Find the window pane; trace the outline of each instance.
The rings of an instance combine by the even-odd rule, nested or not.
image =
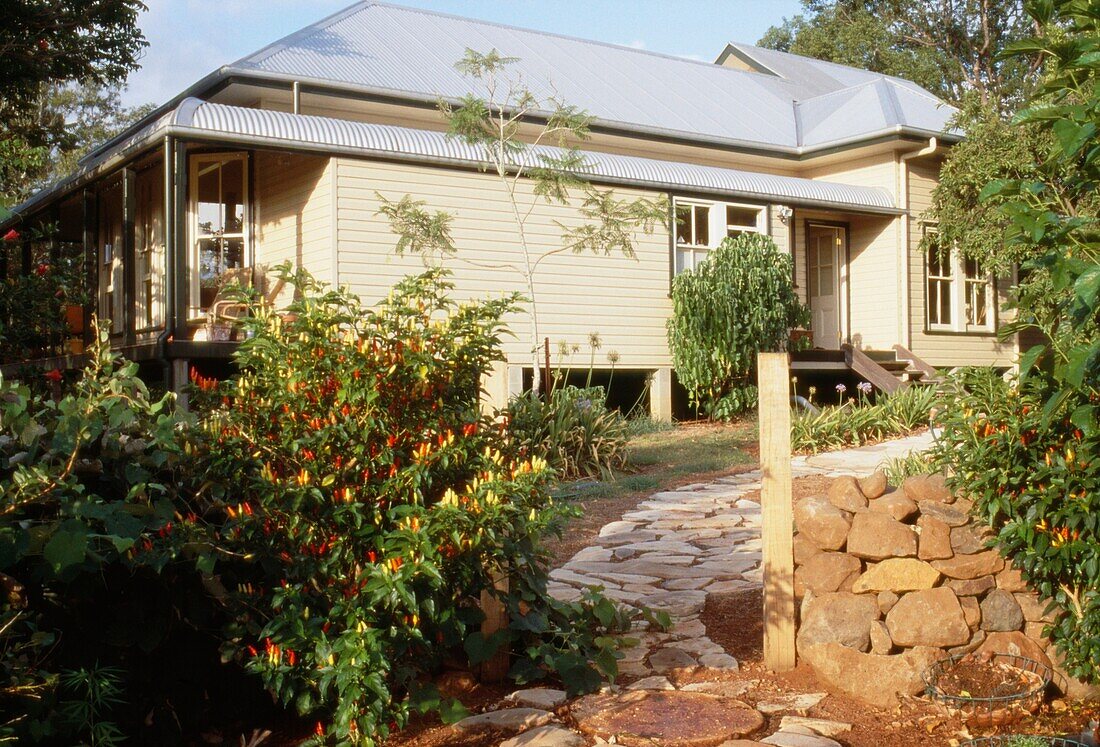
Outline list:
[[[754,208],[735,206],[726,206],[726,222],[728,226],[743,226],[752,228],[756,228],[759,210]]]
[[[243,229],[244,208],[243,193],[244,178],[243,163],[240,159],[233,159],[224,163],[222,167],[222,192],[221,197],[223,213],[223,225],[225,233],[241,233]]]
[[[207,235],[215,234],[223,230],[222,211],[220,201],[220,169],[216,165],[200,168],[198,180],[196,207],[199,233]]]
[[[938,277],[949,277],[952,275],[951,266],[951,253],[949,249],[945,248],[933,248],[929,251],[928,262],[928,272],[929,276]]]
[[[968,324],[979,326],[986,326],[987,322],[987,285],[983,282],[968,282],[969,290],[966,310],[967,320]]]
[[[705,206],[697,206],[694,206],[694,239],[693,243],[698,246],[704,246],[709,245],[709,208]]]
[[[964,261],[964,272],[967,279],[978,279],[982,277],[981,267],[979,262],[973,259],[966,258]]]
[[[944,324],[950,324],[952,319],[951,308],[951,302],[950,281],[937,281],[939,285],[938,293],[939,297],[939,323]]]
[[[688,269],[689,253],[683,250],[678,249],[675,253],[675,267],[674,269],[676,275]]]
[[[199,256],[201,308],[208,308],[215,298],[219,290],[226,281],[225,274],[243,267],[244,249],[243,240],[239,238],[199,239]]]
[[[691,218],[692,212],[690,207],[681,205],[676,207],[676,241],[680,244],[687,244],[691,243]]]

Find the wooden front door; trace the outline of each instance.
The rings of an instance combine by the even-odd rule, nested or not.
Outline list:
[[[840,305],[840,264],[842,260],[843,230],[837,227],[811,226],[807,242],[809,283],[809,301],[812,314],[812,325],[814,346],[836,350],[841,344]]]

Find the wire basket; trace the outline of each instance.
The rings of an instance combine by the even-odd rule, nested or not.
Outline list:
[[[1004,735],[975,738],[962,743],[959,747],[1014,747],[1014,740],[1019,740],[1032,735]],[[1085,743],[1073,738],[1063,737],[1046,737],[1040,736],[1035,738],[1044,740],[1044,747],[1089,747]]]
[[[967,696],[945,693],[939,685],[942,676],[956,664],[973,654],[962,654],[949,657],[933,664],[924,675],[927,695],[965,718],[969,727],[994,727],[1013,723],[1024,716],[1035,712],[1042,702],[1044,694],[1052,679],[1053,674],[1049,666],[1029,658],[1010,654],[993,654],[986,661],[1008,665],[1024,673],[1029,685],[1022,692],[986,697]]]

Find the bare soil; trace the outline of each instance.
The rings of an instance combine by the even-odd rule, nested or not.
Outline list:
[[[1021,670],[1006,663],[976,656],[967,656],[949,666],[944,668],[935,684],[944,695],[972,698],[999,698],[1022,694],[1032,690],[1037,683],[1035,678],[1028,675]]]

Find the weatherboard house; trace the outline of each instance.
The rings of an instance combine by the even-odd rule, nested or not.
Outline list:
[[[516,57],[515,70],[531,88],[549,87],[594,118],[584,176],[623,195],[669,198],[675,221],[640,239],[636,257],[563,254],[549,258],[537,277],[541,331],[553,341],[582,344],[595,331],[621,371],[645,372],[653,383],[650,400],[654,416],[669,417],[673,376],[666,336],[671,281],[732,233],[763,231],[794,256],[795,284],[812,311],[812,337],[821,362],[863,360],[885,350],[915,366],[1012,365],[1020,342],[997,337],[999,285],[974,262],[921,248],[922,236],[936,227],[923,218],[946,150],[962,136],[949,126],[954,110],[910,81],[732,42],[710,63],[374,2],[361,2],[206,76],[84,159],[74,174],[34,195],[0,226],[0,232],[48,221],[60,228],[45,247],[29,245],[9,272],[30,272],[38,252],[83,252],[94,292],[86,312],[110,319],[116,346],[134,360],[162,363],[180,386],[189,366],[226,358],[234,348],[204,327],[222,275],[257,272],[288,260],[329,283],[348,287],[368,300],[383,297],[396,280],[422,268],[419,258],[395,256],[395,239],[378,201],[410,195],[454,216],[453,235],[460,250],[488,265],[515,251],[515,235],[499,181],[479,169],[480,154],[448,136],[436,103],[471,93],[471,81],[454,68],[467,49]],[[525,334],[505,342],[508,359],[487,381],[488,394],[499,402],[520,389],[531,352]],[[515,274],[455,263],[456,294],[474,297],[521,289]],[[562,224],[579,218],[573,208],[544,204],[536,214],[535,241],[556,249]]]

